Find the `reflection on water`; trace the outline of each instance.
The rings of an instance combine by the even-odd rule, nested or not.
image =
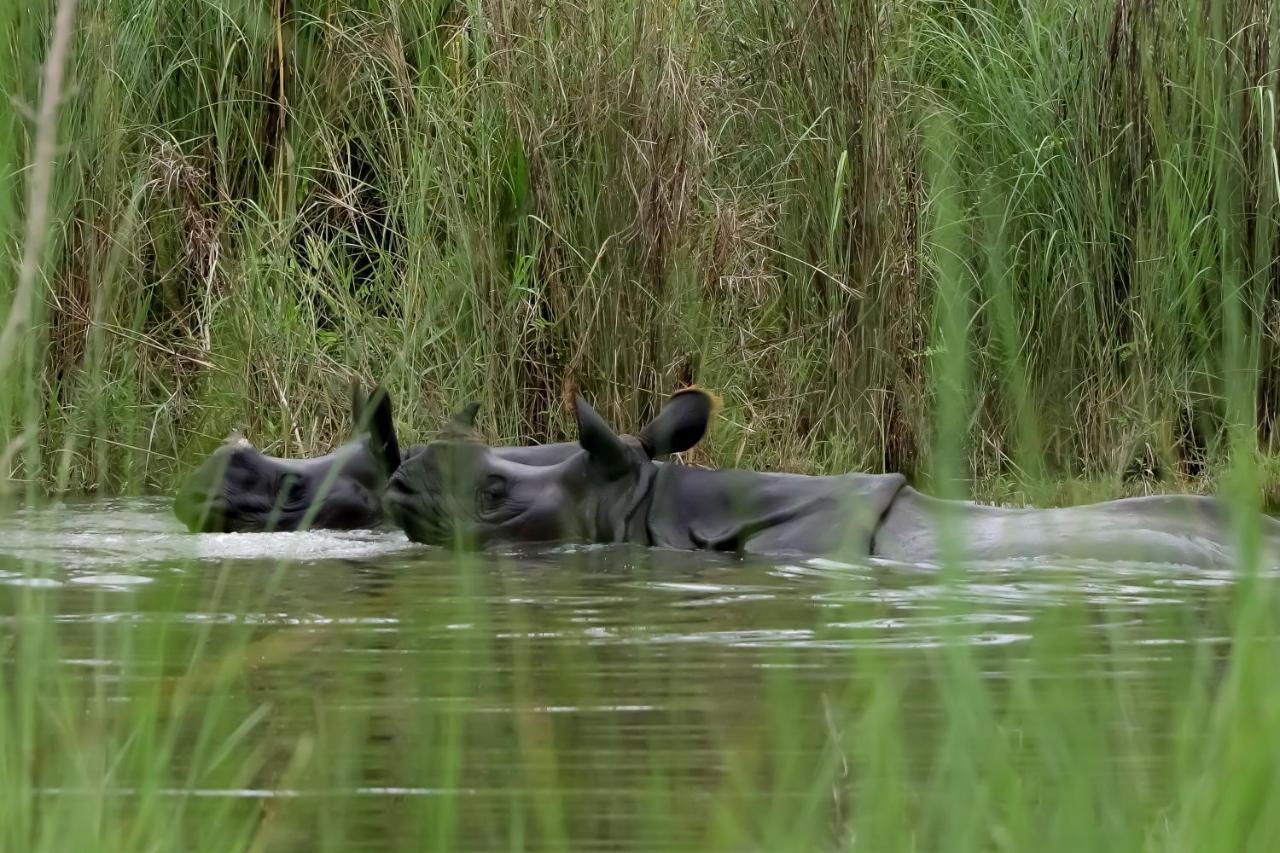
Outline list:
[[[418,831],[407,800],[441,797],[461,810],[455,831],[459,848],[512,847],[512,826],[564,841],[573,849],[698,845],[710,818],[690,805],[720,795],[740,755],[771,757],[751,765],[770,808],[805,795],[817,761],[833,749],[832,703],[858,703],[858,687],[889,672],[900,687],[902,724],[918,735],[922,757],[939,720],[936,650],[957,645],[972,648],[984,679],[995,685],[1010,677],[1065,604],[1076,605],[1076,618],[1053,625],[1068,661],[1054,677],[1095,674],[1153,685],[1133,702],[1168,703],[1158,686],[1171,647],[1223,645],[1230,633],[1222,604],[1236,584],[1230,573],[1152,565],[1003,563],[943,574],[933,567],[814,560],[774,564],[623,547],[563,548],[460,559],[388,531],[191,535],[170,516],[167,501],[115,500],[20,511],[0,519],[0,641],[38,620],[54,625],[64,672],[126,707],[167,679],[190,678],[193,653],[217,662],[222,649],[244,652],[233,672],[207,687],[211,710],[234,715],[235,744],[262,758],[245,779],[185,774],[181,747],[172,779],[152,792],[174,797],[349,800],[366,834],[348,847],[373,849]],[[549,829],[540,790],[557,793],[556,824]],[[104,793],[49,783],[46,797]],[[117,777],[110,796],[133,797],[137,782]],[[293,828],[301,850],[316,827]],[[779,756],[789,756],[800,770],[778,770]],[[657,812],[664,816],[661,839],[651,836]],[[301,771],[297,752],[305,741],[310,758]]]

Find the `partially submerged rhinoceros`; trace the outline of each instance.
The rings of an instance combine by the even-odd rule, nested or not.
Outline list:
[[[394,427],[389,397],[380,388],[367,398],[357,389],[353,389],[353,413],[357,434],[351,441],[322,457],[296,460],[267,456],[242,437],[234,435],[202,462],[186,480],[174,501],[174,514],[193,531],[216,532],[292,531],[307,528],[355,529],[375,526],[384,520],[380,496],[388,478],[402,461]]]
[[[310,528],[359,529],[377,526],[385,520],[381,495],[389,477],[402,462],[388,394],[379,388],[367,397],[357,388],[353,388],[352,411],[356,434],[352,440],[326,455],[310,459],[287,459],[265,455],[242,437],[232,436],[193,471],[175,498],[174,514],[194,532],[246,532],[291,531]],[[575,442],[552,445],[492,449],[497,456],[535,465],[557,462],[579,449]],[[409,458],[423,448],[414,444],[404,454]]]
[[[585,400],[575,400],[580,444],[553,464],[525,465],[464,432],[445,435],[402,464],[389,481],[384,498],[390,515],[414,541],[443,545],[483,546],[492,543],[569,542],[627,542],[660,547],[781,555],[824,555],[875,556],[899,561],[935,563],[947,557],[966,559],[1051,558],[1153,561],[1208,566],[1232,565],[1236,558],[1227,505],[1214,498],[1187,496],[1140,497],[1058,509],[1003,508],[934,498],[912,489],[900,474],[819,476],[706,469],[654,463],[656,456],[691,449],[705,434],[714,398],[697,388],[676,393],[637,437],[616,435]],[[1268,550],[1280,543],[1280,522],[1265,516],[1258,519]]]

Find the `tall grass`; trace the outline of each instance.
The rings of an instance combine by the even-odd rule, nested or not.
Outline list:
[[[106,1],[82,7],[60,122],[48,256],[31,310],[32,363],[11,363],[1,424],[9,447],[30,414],[39,453],[8,459],[9,476],[67,490],[166,490],[184,461],[240,424],[272,452],[301,455],[327,447],[344,428],[345,380],[353,374],[391,386],[407,432],[424,434],[464,399],[482,398],[495,437],[542,440],[566,433],[561,388],[576,383],[619,425],[636,425],[673,386],[695,380],[719,390],[730,403],[709,454],[715,461],[806,470],[930,470],[936,394],[929,381],[941,262],[972,280],[964,301],[973,402],[954,429],[966,457],[957,475],[983,483],[1102,479],[1110,490],[1177,484],[1210,489],[1227,456],[1226,329],[1237,329],[1251,373],[1247,414],[1264,449],[1273,450],[1277,401],[1277,41],[1271,4],[1231,0],[1211,4],[894,2],[570,3],[267,4]],[[17,105],[35,104],[50,17],[13,15],[4,60],[5,88]],[[938,257],[923,128],[944,120],[955,178],[953,258]],[[20,110],[6,114],[4,216],[11,249],[22,217],[22,170],[35,141]]]
[[[1277,8],[1252,0],[1200,3],[749,0],[733,3],[550,2],[284,3],[106,0],[79,4],[65,86],[50,89],[56,11],[1,7],[0,85],[16,108],[0,112],[0,327],[22,330],[0,342],[0,460],[16,492],[165,491],[186,461],[238,424],[269,451],[297,456],[326,448],[344,429],[347,378],[387,383],[407,434],[429,433],[462,400],[483,398],[494,437],[534,441],[566,433],[561,388],[578,384],[616,424],[636,425],[675,384],[700,381],[729,400],[705,459],[796,470],[904,469],[942,493],[1027,491],[1047,501],[1071,491],[1220,486],[1246,510],[1267,478],[1258,455],[1275,451],[1280,328]],[[419,561],[383,578],[318,571],[305,595],[280,602],[282,571],[267,578],[186,566],[119,603],[98,599],[83,622],[56,622],[58,597],[29,587],[0,587],[0,850],[584,849],[795,850],[1271,850],[1280,834],[1275,581],[1242,572],[1233,588],[1143,619],[1082,589],[1033,614],[1030,643],[977,649],[964,643],[964,575],[948,571],[937,645],[830,651],[817,616],[811,643],[754,651],[739,671],[697,643],[542,643],[582,629],[571,601],[608,606],[597,571],[576,573],[553,608],[528,605],[548,577],[483,563],[430,572]],[[811,597],[874,629],[887,614],[877,577],[835,573]],[[395,616],[398,633],[346,632],[335,619],[286,631],[268,617],[314,607]],[[626,695],[660,707],[649,729],[544,713]],[[668,604],[622,586],[620,630],[665,624]],[[1184,642],[1142,646],[1151,623]],[[32,245],[40,198],[51,212]],[[363,801],[359,789],[406,788]],[[849,677],[815,679],[822,665]]]

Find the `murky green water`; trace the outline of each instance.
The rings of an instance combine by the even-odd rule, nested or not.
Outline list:
[[[1128,770],[1158,791],[1168,747],[1162,721],[1178,698],[1170,693],[1193,659],[1218,661],[1230,646],[1228,604],[1237,584],[1230,574],[1156,565],[994,565],[948,578],[932,567],[811,561],[766,563],[630,548],[575,548],[465,558],[410,543],[399,532],[189,535],[171,518],[166,501],[120,499],[15,513],[0,519],[0,651],[12,662],[34,620],[53,625],[59,683],[83,686],[82,696],[125,709],[179,682],[189,700],[209,707],[181,726],[160,788],[176,799],[253,801],[274,821],[265,849],[315,849],[322,837],[335,849],[412,848],[414,839],[434,839],[440,849],[673,849],[740,837],[771,850],[770,837],[788,825],[829,826],[832,839],[856,808],[861,786],[887,784],[870,735],[892,731],[901,750],[899,787],[908,802],[934,784],[954,680],[946,650],[965,649],[997,719],[1019,702],[1015,681],[1084,707],[1111,684],[1122,691],[1127,718],[1101,721],[1124,729]],[[142,783],[118,767],[109,774],[110,795],[127,801]],[[37,777],[38,798],[83,796],[57,778]],[[202,719],[229,743],[222,765],[200,735]],[[218,676],[193,677],[192,659]]]

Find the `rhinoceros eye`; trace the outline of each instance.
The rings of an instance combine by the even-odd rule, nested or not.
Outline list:
[[[479,508],[482,514],[488,514],[499,508],[507,495],[507,481],[500,476],[492,475],[487,478],[480,488],[478,496]]]

